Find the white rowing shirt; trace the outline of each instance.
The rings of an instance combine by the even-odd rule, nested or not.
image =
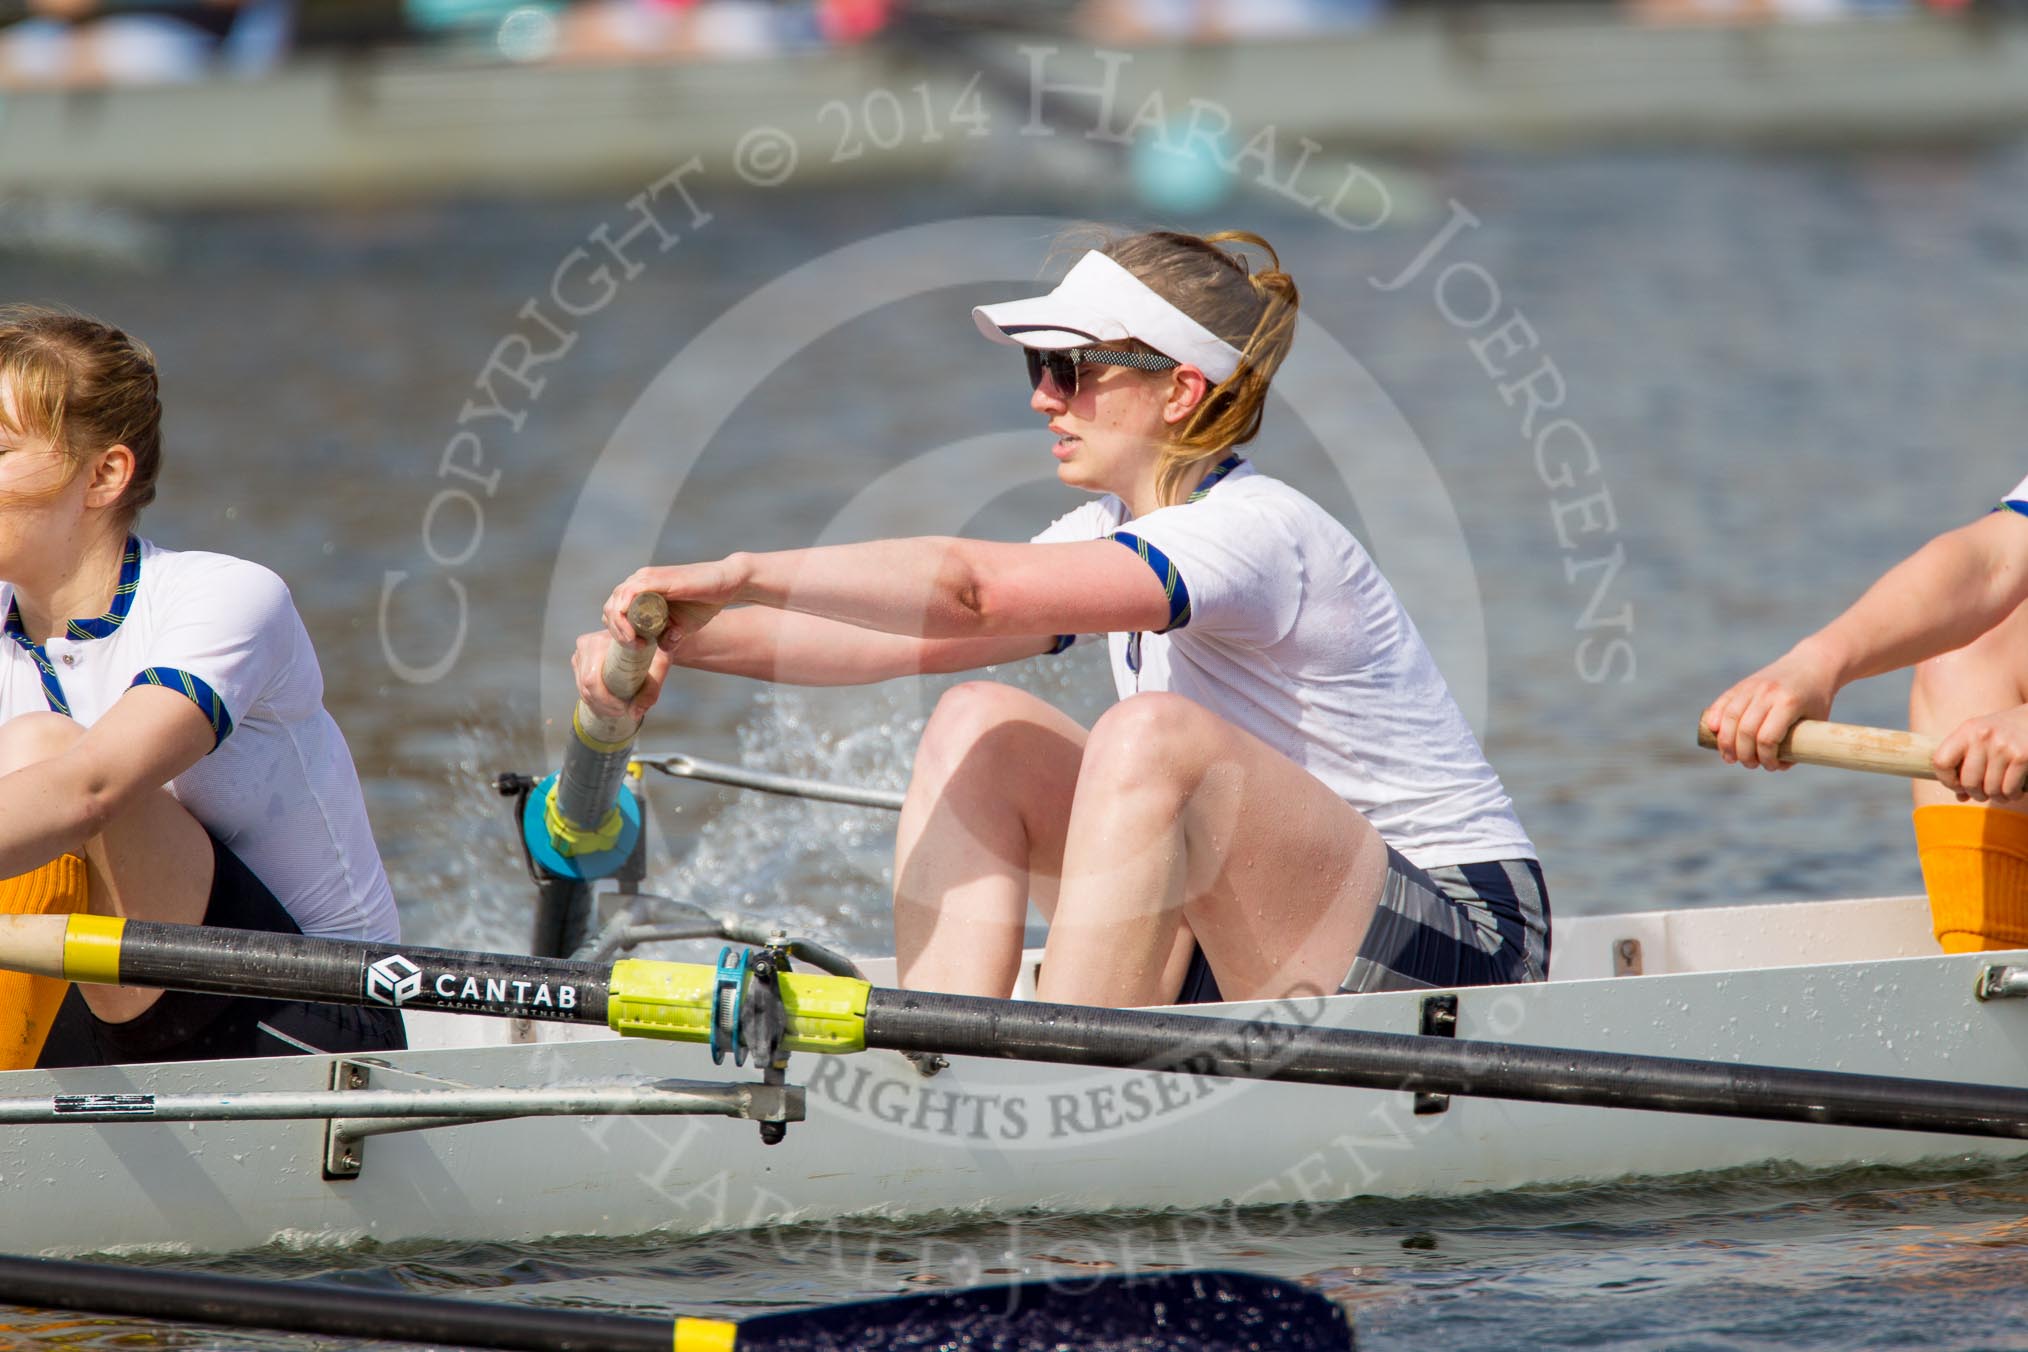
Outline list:
[[[2007,509],[2023,515],[2028,515],[2028,478],[2024,478],[2017,486],[2004,497],[1999,507],[1994,510]]]
[[[1171,621],[1165,632],[1108,636],[1116,684],[1122,699],[1141,691],[1170,691],[1190,698],[1258,738],[1312,774],[1365,816],[1389,844],[1422,869],[1536,856],[1512,805],[1407,613],[1365,550],[1343,525],[1301,493],[1233,456],[1191,500],[1130,520],[1123,501],[1109,494],[1058,519],[1034,542],[1061,543],[1111,538],[1136,549],[1170,589]]]
[[[170,551],[130,537],[115,601],[103,617],[70,621],[39,650],[22,631],[11,585],[0,583],[0,605],[8,641],[0,641],[0,721],[51,708],[89,727],[135,684],[156,683],[185,694],[212,720],[215,749],[167,785],[172,795],[267,886],[306,935],[393,942],[399,938],[395,903],[373,839],[349,748],[323,703],[323,679],[312,644],[282,579],[257,563],[215,553]]]

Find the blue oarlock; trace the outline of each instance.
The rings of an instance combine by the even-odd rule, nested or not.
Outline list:
[[[746,1053],[740,1034],[744,1022],[746,981],[752,954],[749,949],[726,946],[721,950],[715,974],[711,1010],[709,1050],[714,1064],[720,1064],[728,1050],[733,1054],[735,1066],[744,1065]]]
[[[552,829],[550,807],[558,778],[554,773],[540,782],[525,800],[521,825],[530,855],[539,866],[554,876],[590,881],[610,876],[621,868],[632,853],[642,827],[642,805],[631,789],[621,786],[614,810],[619,820],[607,822],[610,830],[598,834],[611,836],[610,843],[601,842],[597,848],[576,848]]]

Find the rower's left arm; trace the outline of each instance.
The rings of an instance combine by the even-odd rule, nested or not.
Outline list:
[[[1007,636],[1159,630],[1170,624],[1170,603],[1162,581],[1135,552],[1107,539],[1068,543],[1002,543],[943,537],[925,537],[767,553],[736,554],[715,563],[641,569],[615,592],[607,607],[607,616],[621,615],[639,591],[658,590],[674,604],[714,607],[743,602],[815,615],[868,629],[933,639],[968,639]]]
[[[138,686],[127,691],[108,712],[59,753],[0,777],[0,877],[14,877],[82,847],[145,795],[160,789],[215,748],[216,732],[208,717],[182,692],[159,686]]]

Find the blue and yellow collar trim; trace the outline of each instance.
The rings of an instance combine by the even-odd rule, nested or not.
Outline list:
[[[88,640],[106,637],[115,632],[127,617],[138,589],[141,569],[141,544],[131,533],[127,540],[114,597],[106,612],[94,618],[66,620],[63,636],[75,640]],[[25,643],[27,636],[19,615],[18,601],[11,600],[4,625],[6,636]]]

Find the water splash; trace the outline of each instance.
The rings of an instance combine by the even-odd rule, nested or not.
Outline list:
[[[861,956],[891,952],[889,919],[895,815],[889,812],[727,790],[704,829],[694,829],[681,861],[650,870],[649,889],[720,911],[734,909],[776,920],[797,935],[813,938]],[[1110,701],[1110,686],[1096,649],[966,676],[894,681],[845,691],[772,686],[760,690],[738,732],[739,758],[749,766],[779,773],[882,789],[905,790],[917,743],[938,696],[962,679],[1000,679],[1049,700],[1087,724]],[[672,795],[663,792],[657,815],[666,824]]]

